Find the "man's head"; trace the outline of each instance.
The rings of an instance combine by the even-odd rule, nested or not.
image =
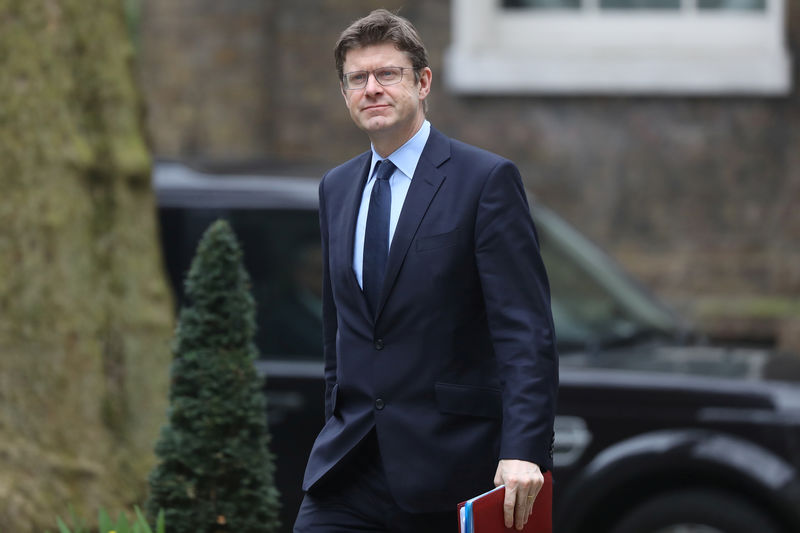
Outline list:
[[[429,67],[427,51],[417,31],[407,19],[383,9],[379,9],[354,22],[342,32],[335,48],[335,63],[339,80],[343,80],[344,68],[347,52],[355,48],[385,43],[392,43],[396,49],[406,53],[411,65],[415,70],[415,79],[418,79],[419,71],[425,67]]]
[[[406,142],[419,128],[425,118],[426,98],[430,90],[432,74],[428,66],[427,53],[415,29],[406,19],[381,9],[355,22],[343,32],[337,44],[335,54],[337,71],[340,77],[341,91],[351,116],[356,125],[367,133],[378,153],[385,157]]]

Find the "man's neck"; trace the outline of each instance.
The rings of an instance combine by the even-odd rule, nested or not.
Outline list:
[[[369,137],[375,151],[383,158],[387,157],[411,139],[420,129],[425,120],[424,114],[420,114],[414,125],[410,130],[400,131],[385,131],[372,133]]]

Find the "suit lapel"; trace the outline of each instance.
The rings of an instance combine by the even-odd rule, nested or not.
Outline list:
[[[395,282],[410,245],[431,202],[446,176],[442,173],[439,167],[450,158],[450,147],[448,138],[431,127],[429,138],[419,160],[401,211],[392,241],[387,262],[386,273],[376,315],[376,321],[380,314]]]
[[[343,215],[344,226],[341,230],[345,232],[344,247],[340,252],[343,258],[342,263],[347,271],[346,275],[348,284],[355,295],[359,307],[363,314],[371,320],[371,316],[364,296],[352,267],[353,263],[356,224],[364,187],[371,162],[371,152],[364,153],[361,159],[356,161],[353,172],[355,176],[348,191],[343,205],[348,209]]]

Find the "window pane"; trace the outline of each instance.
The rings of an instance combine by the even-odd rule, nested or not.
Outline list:
[[[503,0],[502,6],[505,8],[524,8],[547,9],[580,9],[582,0]]]
[[[245,265],[251,276],[252,293],[256,301],[258,326],[256,340],[262,356],[269,359],[282,358],[299,358],[322,360],[322,324],[321,319],[322,297],[322,260],[318,216],[316,210],[237,209],[230,212],[229,219],[243,248]]]
[[[601,8],[614,9],[680,9],[681,0],[601,0],[600,4]]]
[[[245,266],[251,277],[251,291],[256,303],[258,324],[255,341],[263,358],[280,359],[292,358],[319,361],[322,354],[321,293],[322,266],[318,217],[316,210],[183,208],[163,208],[159,210],[166,265],[178,306],[185,304],[183,282],[201,236],[213,221],[223,218],[229,221],[243,249]]]
[[[766,0],[698,0],[698,8],[704,9],[742,10],[761,11],[766,10]]]

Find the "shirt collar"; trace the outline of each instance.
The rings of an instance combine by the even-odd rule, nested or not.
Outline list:
[[[410,179],[412,178],[419,160],[429,137],[431,125],[429,121],[425,120],[418,131],[403,145],[387,157],[404,175]],[[372,149],[372,157],[369,175],[371,180],[374,169],[377,162],[385,159],[378,155],[373,146]]]

